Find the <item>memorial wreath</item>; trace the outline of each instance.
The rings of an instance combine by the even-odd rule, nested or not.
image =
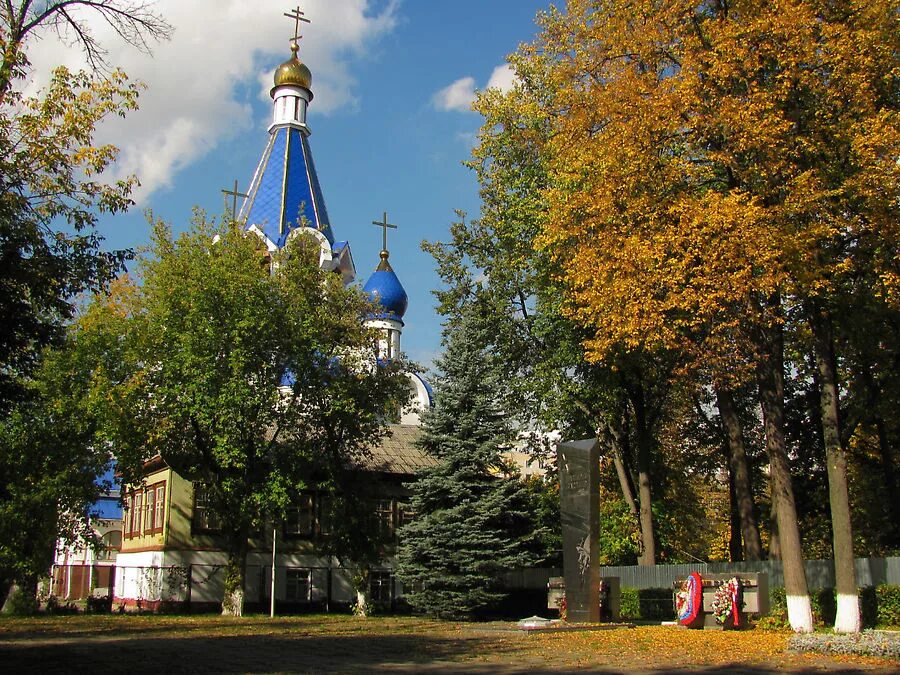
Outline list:
[[[735,627],[740,626],[740,610],[742,605],[741,590],[742,585],[740,579],[734,577],[726,581],[723,581],[718,587],[715,593],[712,603],[712,611],[717,622],[721,624],[725,624],[729,617],[732,617],[732,622]]]
[[[681,625],[690,625],[695,621],[702,607],[702,590],[703,586],[700,574],[696,572],[692,572],[682,584],[681,588],[676,595],[676,610],[678,621]]]

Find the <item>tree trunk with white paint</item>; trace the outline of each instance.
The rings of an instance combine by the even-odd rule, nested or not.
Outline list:
[[[826,457],[833,539],[833,548],[837,601],[837,608],[834,630],[841,633],[855,633],[860,631],[861,624],[847,480],[847,460],[841,441],[838,390],[831,320],[826,311],[814,305],[810,311],[810,321],[819,380],[820,411]]]
[[[777,326],[761,330],[760,349],[757,372],[760,398],[764,420],[767,452],[769,457],[772,498],[776,512],[789,622],[794,632],[811,632],[813,628],[812,614],[805,571],[797,513],[783,431],[784,402],[783,339],[781,328]],[[772,298],[770,306],[777,310],[778,298]]]

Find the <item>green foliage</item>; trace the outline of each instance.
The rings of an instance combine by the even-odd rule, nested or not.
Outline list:
[[[620,617],[624,620],[630,620],[640,618],[640,609],[638,593],[639,589],[628,587],[621,588],[620,611]]]
[[[372,308],[357,288],[345,288],[339,277],[318,268],[318,245],[301,232],[276,256],[270,269],[261,240],[232,223],[217,227],[198,213],[190,230],[175,239],[163,223],[154,223],[152,248],[139,262],[140,286],[126,278],[89,307],[79,323],[78,339],[95,348],[96,357],[91,384],[104,436],[115,448],[126,483],[140,480],[142,463],[157,454],[182,476],[206,484],[211,508],[218,514],[231,560],[227,598],[242,588],[248,534],[269,518],[280,518],[290,503],[312,480],[338,477],[383,435],[389,416],[409,394],[400,362],[375,368],[374,339],[362,320]],[[241,599],[235,594],[229,609],[240,614]]]
[[[900,625],[900,586],[892,585],[880,585],[873,587],[863,587],[859,589],[861,617],[863,627],[894,628]],[[833,588],[811,590],[810,597],[814,619],[818,628],[823,628],[834,624],[836,610],[836,596]],[[786,598],[784,588],[779,587],[770,589],[770,613],[758,621],[758,626],[767,629],[781,629],[788,628]]]
[[[672,590],[663,588],[640,589],[625,587],[621,589],[620,615],[623,620],[672,620],[674,611],[673,607]]]
[[[15,616],[26,616],[34,614],[37,610],[36,596],[32,589],[19,585],[14,585],[9,590],[9,592],[2,606],[3,613]],[[7,591],[4,587],[3,592]]]
[[[75,74],[62,67],[55,70],[46,89],[37,96],[23,96],[14,86],[24,81],[25,69],[5,67],[21,48],[8,32],[0,31],[5,66],[0,71],[0,410],[22,395],[22,381],[35,367],[42,348],[62,339],[62,325],[74,312],[73,297],[85,290],[97,290],[116,273],[129,253],[123,251],[108,253],[100,250],[102,239],[94,228],[100,213],[117,213],[131,206],[130,193],[138,181],[133,177],[109,183],[98,179],[118,155],[113,145],[93,146],[94,129],[106,118],[136,109],[139,87],[118,70],[102,77],[81,72]],[[5,12],[0,18],[13,33]]]
[[[86,524],[87,508],[98,491],[93,481],[109,460],[104,450],[93,444],[93,430],[78,386],[85,382],[69,359],[65,325],[74,316],[76,295],[102,288],[120,268],[130,253],[100,251],[102,239],[94,228],[100,213],[117,213],[130,207],[135,177],[106,182],[101,177],[118,153],[113,145],[93,145],[94,131],[103,120],[136,109],[139,87],[118,70],[101,75],[55,69],[45,89],[32,97],[22,94],[30,73],[24,49],[27,36],[33,30],[65,14],[72,26],[83,25],[65,13],[64,5],[85,4],[96,8],[119,3],[118,16],[111,14],[115,30],[130,25],[135,42],[154,24],[130,23],[129,8],[114,0],[96,3],[9,3],[0,13],[0,283],[0,585],[14,578],[33,589],[33,580],[49,566],[57,536],[65,542],[92,534]]]
[[[534,563],[540,532],[535,531],[531,516],[535,508],[527,488],[501,454],[513,439],[501,401],[503,383],[491,353],[486,348],[493,318],[482,305],[465,308],[459,321],[450,321],[445,331],[445,352],[438,362],[440,373],[435,384],[435,406],[424,417],[420,445],[436,462],[434,466],[421,472],[411,487],[415,520],[401,530],[397,574],[409,590],[408,601],[417,610],[437,617],[470,619],[491,609],[506,595],[500,585],[503,572]]]
[[[535,475],[524,479],[525,485],[530,494],[530,498],[534,506],[532,517],[539,534],[539,554],[541,559],[536,563],[541,566],[554,567],[562,567],[562,527],[560,517],[559,494],[559,485],[557,477],[551,473],[540,476]]]
[[[51,564],[56,543],[68,544],[78,541],[89,545],[94,537],[88,522],[89,508],[102,491],[96,479],[109,465],[110,457],[104,446],[96,443],[96,425],[87,402],[87,375],[78,349],[70,342],[63,349],[45,351],[38,370],[27,383],[26,394],[0,422],[0,578],[20,581],[30,588],[39,575],[44,574]]]
[[[877,627],[886,628],[890,627],[895,628],[900,627],[900,586],[896,585],[879,585],[874,589],[875,603],[877,608],[876,619]]]
[[[600,532],[599,541],[601,565],[632,565],[636,564],[640,548],[640,539],[635,520],[623,499],[610,491],[604,491],[601,487],[600,512]]]

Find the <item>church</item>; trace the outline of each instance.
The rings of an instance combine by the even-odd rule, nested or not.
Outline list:
[[[149,610],[216,607],[222,602],[224,553],[216,514],[208,509],[203,485],[178,474],[157,456],[146,463],[143,484],[123,487],[122,545],[115,558],[113,608]],[[340,275],[345,285],[356,282],[357,273],[349,242],[338,239],[330,221],[312,157],[306,111],[313,99],[312,74],[298,56],[298,37],[295,33],[290,58],[276,69],[272,89],[273,115],[261,158],[245,192],[228,193],[243,199],[235,217],[251,236],[258,236],[268,252],[276,253],[302,233],[313,236],[320,244],[319,267]],[[275,529],[252,538],[247,564],[245,598],[248,606],[268,606],[273,594],[279,608],[329,608],[350,604],[356,597],[348,571],[333,557],[322,553],[321,541],[329,535],[326,498],[312,490],[288,511],[286,520]],[[411,401],[389,433],[359,468],[380,485],[377,498],[370,500],[372,526],[388,544],[385,557],[370,574],[370,600],[384,608],[394,607],[403,589],[394,577],[392,554],[397,530],[410,515],[404,485],[431,460],[415,447],[421,413],[433,403],[429,385],[417,374],[409,374]],[[366,321],[378,334],[378,359],[399,357],[408,297],[388,258],[387,231],[390,227],[386,212],[380,224],[384,233],[378,262],[362,288],[379,309]],[[291,15],[299,23],[302,13]]]

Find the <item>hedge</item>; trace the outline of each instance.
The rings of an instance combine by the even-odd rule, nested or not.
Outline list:
[[[626,587],[621,589],[621,619],[626,620],[674,620],[675,615],[672,603],[672,590],[664,588],[639,589]],[[863,627],[870,628],[900,627],[900,585],[880,585],[875,587],[860,587],[860,604]],[[810,597],[814,620],[817,627],[833,626],[836,612],[836,596],[833,588],[811,590]],[[772,588],[770,594],[771,603],[769,615],[760,618],[758,625],[764,628],[788,628],[785,594],[784,588]]]
[[[881,585],[874,587],[863,587],[859,589],[861,618],[863,627],[868,628],[876,627],[881,628],[896,627],[900,626],[900,585]],[[833,625],[836,613],[836,598],[834,588],[811,589],[810,598],[815,626],[824,627]],[[788,626],[785,592],[783,588],[773,588],[770,593],[771,606],[769,615],[760,619],[758,626],[765,628],[783,628]]]

